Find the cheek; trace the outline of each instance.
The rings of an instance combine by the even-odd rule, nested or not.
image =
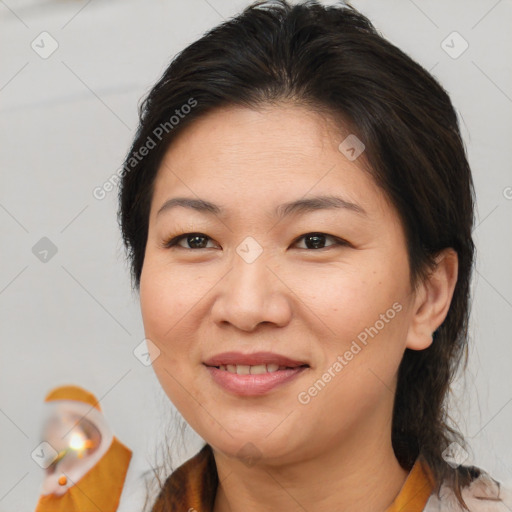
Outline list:
[[[309,309],[315,313],[323,322],[330,336],[334,336],[346,339],[346,334],[357,335],[356,331],[376,322],[381,314],[385,314],[397,302],[401,303],[404,299],[407,288],[402,284],[407,278],[398,272],[392,273],[388,267],[377,262],[362,263],[356,266],[337,267],[330,266],[324,269],[317,269],[302,276],[299,271],[294,273],[289,282],[293,283],[293,291]],[[394,311],[389,312],[393,315]]]
[[[391,388],[396,370],[402,358],[407,330],[408,317],[407,308],[407,276],[398,271],[393,273],[387,264],[375,261],[370,264],[361,266],[348,271],[344,269],[329,270],[323,278],[316,280],[318,286],[313,293],[299,278],[296,283],[302,283],[297,294],[308,299],[303,301],[322,320],[319,324],[325,332],[325,336],[317,336],[316,352],[318,359],[320,373],[327,371],[336,363],[338,356],[342,357],[343,370],[335,374],[346,377],[345,385],[352,389],[366,389],[368,394],[379,393],[383,382]],[[378,387],[375,389],[369,385],[368,379]],[[379,374],[382,383],[374,377]]]
[[[153,367],[158,377],[165,377],[165,368],[173,368],[180,356],[179,344],[172,343],[175,338],[175,325],[180,314],[184,307],[182,294],[174,292],[180,288],[178,284],[155,266],[151,265],[151,261],[147,260],[143,269],[140,282],[140,303],[145,335],[157,348],[160,352],[153,362]]]
[[[171,341],[180,327],[180,320],[186,321],[186,316],[205,293],[197,279],[191,280],[186,272],[181,272],[167,264],[149,256],[143,268],[140,283],[140,305],[146,334],[150,334],[155,338],[155,342],[165,344],[167,340]]]
[[[140,303],[145,335],[157,348],[159,352],[151,365],[165,392],[176,406],[187,408],[187,399],[190,403],[190,396],[183,389],[193,393],[194,387],[190,381],[192,379],[191,368],[195,363],[197,349],[194,339],[197,333],[192,328],[198,324],[192,324],[194,316],[200,313],[199,302],[209,288],[200,278],[192,278],[186,273],[149,257],[146,261],[141,275],[140,286]]]

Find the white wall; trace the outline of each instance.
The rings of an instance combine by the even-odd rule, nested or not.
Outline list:
[[[159,0],[67,1],[6,0],[0,3],[0,142],[0,225],[1,229],[0,318],[0,512],[34,510],[43,472],[29,456],[38,443],[43,400],[48,390],[63,383],[76,383],[95,393],[116,436],[134,451],[134,467],[141,472],[149,468],[171,407],[150,368],[142,365],[131,353],[144,337],[137,296],[132,294],[116,219],[117,189],[100,202],[91,193],[119,168],[137,125],[137,103],[161,74],[174,54],[225,18],[232,16],[250,2],[227,0]],[[512,315],[512,148],[512,66],[512,0],[424,0],[361,0],[352,2],[373,20],[382,33],[432,72],[448,90],[460,114],[477,191],[479,224],[475,231],[478,261],[475,275],[471,351],[465,398],[458,401],[463,421],[460,426],[474,448],[474,462],[502,480],[512,481],[512,371],[512,342],[508,320]],[[455,60],[444,51],[440,43],[455,30],[470,44],[467,50]],[[30,46],[44,30],[58,42],[57,50],[44,60]],[[56,254],[45,263],[36,258],[31,249],[44,236],[58,248]],[[192,435],[191,445],[177,457],[182,460],[194,454],[200,440]],[[462,47],[454,40],[452,53]]]

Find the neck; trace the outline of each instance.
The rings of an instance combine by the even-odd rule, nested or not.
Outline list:
[[[259,464],[249,468],[238,460],[229,458],[214,450],[214,454],[219,478],[219,483],[213,512],[261,512],[271,510],[286,510],[292,512],[301,512],[313,510],[317,512],[325,512],[335,510],[339,512],[384,512],[392,503],[400,491],[408,475],[408,471],[404,470],[399,464],[392,449],[389,422],[387,428],[380,431],[383,435],[373,436],[361,430],[341,443],[310,460],[298,460],[286,465],[273,465]]]

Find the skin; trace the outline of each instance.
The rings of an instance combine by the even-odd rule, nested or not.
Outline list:
[[[164,391],[193,429],[213,447],[220,482],[213,511],[384,511],[397,496],[408,474],[397,462],[391,443],[391,417],[398,368],[405,349],[422,350],[432,344],[431,334],[446,317],[457,277],[457,256],[450,248],[439,255],[437,268],[428,280],[411,289],[405,235],[395,209],[362,166],[364,154],[351,163],[337,148],[347,135],[329,119],[297,105],[283,104],[254,110],[237,107],[220,108],[202,117],[181,132],[167,151],[156,178],[150,213],[148,238],[140,284],[140,298],[145,334],[161,352],[152,364]],[[209,357],[227,351],[274,351],[311,365],[295,379],[259,397],[238,397],[217,386],[202,363]],[[298,394],[308,390],[349,347],[361,332],[374,324],[397,302],[402,309],[366,344],[307,405],[299,402]],[[278,220],[272,212],[281,203],[320,194],[336,194],[364,209],[364,215],[345,208],[316,210]],[[204,199],[226,208],[226,216],[201,213],[180,206],[156,215],[165,200],[179,196]],[[249,264],[235,251],[248,235],[254,238],[264,251]],[[192,232],[205,234],[198,249],[188,243],[186,237],[174,248],[162,247],[170,237]],[[314,232],[327,234],[317,249],[302,236]],[[238,452],[251,442],[256,459],[248,464]],[[337,245],[334,236],[346,240],[352,245]]]

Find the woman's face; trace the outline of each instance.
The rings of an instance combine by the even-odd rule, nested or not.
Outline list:
[[[322,116],[297,106],[280,106],[258,111],[232,107],[211,112],[186,128],[168,150],[157,175],[151,207],[148,238],[140,285],[140,299],[146,337],[161,351],[152,364],[164,391],[194,430],[217,450],[228,455],[264,457],[269,461],[292,461],[309,457],[349,441],[370,444],[390,428],[397,370],[408,340],[414,310],[405,237],[397,215],[371,177],[359,166],[363,156],[350,150],[352,138],[339,147],[346,137]],[[194,208],[166,203],[175,197],[211,203],[217,207]],[[189,233],[174,245],[164,246],[172,238]],[[321,196],[341,198],[323,202]]]

